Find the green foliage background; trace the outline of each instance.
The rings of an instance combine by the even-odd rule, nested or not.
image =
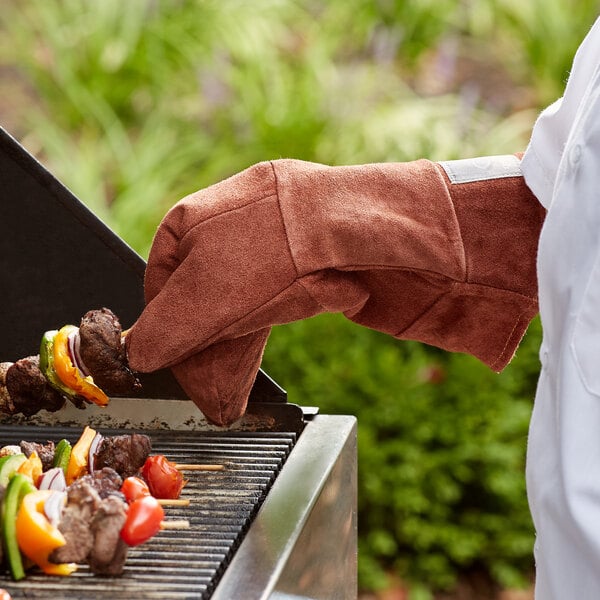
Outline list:
[[[537,0],[295,0],[125,0],[4,0],[0,14],[0,116],[2,123],[136,250],[146,257],[158,220],[177,199],[262,160],[288,156],[332,164],[455,158],[523,150],[538,111],[561,94],[575,50],[600,9],[599,1]],[[524,452],[538,365],[539,323],[534,322],[513,363],[498,376],[467,356],[447,354],[415,343],[401,343],[330,314],[274,330],[264,360],[265,369],[288,390],[291,401],[319,406],[323,412],[357,414],[359,425],[359,499],[360,583],[366,590],[382,587],[390,571],[413,583],[413,596],[427,597],[429,590],[452,587],[459,575],[482,569],[502,586],[523,585],[532,568],[532,533],[524,486]]]

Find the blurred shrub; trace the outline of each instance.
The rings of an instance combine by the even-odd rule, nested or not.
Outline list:
[[[104,0],[95,3],[76,0],[4,0],[0,14],[0,83],[23,87],[26,102],[11,101],[5,93],[2,111],[18,115],[18,135],[53,172],[142,255],[147,254],[156,225],[168,207],[184,195],[262,160],[287,156],[333,164],[451,158],[511,152],[524,148],[537,111],[561,94],[574,51],[597,14],[598,1],[523,0],[260,0]],[[511,366],[498,376],[473,359],[390,338],[355,326],[335,314],[275,329],[267,350],[264,368],[287,388],[291,401],[319,405],[324,413],[356,413],[359,423],[359,502],[360,582],[366,589],[381,586],[389,569],[425,588],[449,587],[460,573],[481,568],[503,585],[517,584],[531,570],[532,531],[526,504],[523,469],[527,428],[538,365],[539,323],[535,322]]]
[[[451,586],[457,573],[478,568],[486,571],[505,585],[520,585],[531,568],[533,535],[524,490],[524,452],[533,391],[536,377],[539,324],[535,322],[512,364],[499,376],[471,357],[446,353],[411,342],[401,342],[355,325],[338,316],[326,315],[273,330],[264,363],[266,370],[287,389],[291,401],[320,406],[325,413],[358,414],[359,446],[359,510],[361,583],[369,588],[384,585],[386,569],[392,568],[407,578],[436,587]]]

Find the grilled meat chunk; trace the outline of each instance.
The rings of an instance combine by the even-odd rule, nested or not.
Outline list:
[[[120,575],[123,571],[128,551],[128,547],[120,536],[120,532],[126,520],[126,503],[114,496],[110,496],[102,501],[91,522],[90,529],[94,537],[94,543],[88,558],[88,562],[93,573],[105,575]]]
[[[20,443],[20,447],[23,454],[28,458],[35,450],[42,463],[43,470],[45,471],[51,468],[52,469],[55,451],[55,445],[51,440],[44,444],[22,440]]]
[[[123,497],[120,491],[123,481],[122,477],[113,469],[109,467],[105,467],[99,470],[95,470],[92,475],[86,475],[80,478],[77,482],[84,482],[94,488],[102,500],[112,495],[116,495],[121,498]]]
[[[67,489],[67,504],[62,513],[58,528],[64,536],[67,544],[56,549],[50,554],[49,560],[56,563],[71,562],[85,563],[94,543],[94,535],[90,527],[91,522],[94,515],[100,506],[102,501],[97,491],[86,481],[78,480]]]
[[[97,473],[80,478],[67,489],[67,504],[63,511],[58,527],[68,543],[52,551],[49,561],[57,563],[68,562],[89,563],[93,572],[98,574],[117,575],[122,572],[128,549],[119,536],[126,518],[127,504],[118,491],[121,479],[117,473],[107,468]]]
[[[0,412],[7,414],[15,414],[16,412],[14,404],[6,386],[6,375],[9,368],[15,363],[9,362],[0,362]]]
[[[26,416],[31,416],[43,409],[54,412],[62,408],[65,403],[65,398],[51,386],[39,368],[39,355],[19,359],[6,370],[6,388],[15,409],[10,414],[21,412]]]
[[[124,345],[121,338],[122,329],[119,321],[115,314],[107,308],[89,311],[82,318],[79,329],[80,343],[80,356],[93,377],[95,384],[105,391],[108,395],[128,395],[139,389],[140,384],[133,372],[129,369]]]
[[[93,536],[90,531],[89,523],[81,515],[77,507],[73,506],[67,506],[63,511],[62,518],[59,524],[59,529],[62,533],[66,541],[66,545],[60,547],[53,550],[49,557],[49,561],[57,564],[64,563],[84,563],[90,551],[93,544]]]
[[[150,454],[151,448],[151,440],[147,435],[133,433],[132,435],[122,435],[104,438],[97,451],[94,458],[94,463],[95,469],[101,469],[104,467],[109,467],[113,469],[123,478],[137,474]]]
[[[1,448],[0,449],[0,458],[7,456],[10,456],[18,454],[22,454],[22,451],[20,446],[16,445],[8,445]]]

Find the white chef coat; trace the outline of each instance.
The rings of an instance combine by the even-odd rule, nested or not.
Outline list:
[[[600,19],[595,24],[577,52],[563,98],[544,111],[536,123],[522,165],[525,181],[548,212],[541,232],[538,256],[539,297],[543,334],[540,356],[542,365],[530,428],[527,457],[527,481],[529,501],[536,530],[536,600],[600,600]]]

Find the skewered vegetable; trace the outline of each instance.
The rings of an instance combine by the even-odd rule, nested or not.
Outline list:
[[[143,479],[141,466],[145,465],[155,488],[157,480],[171,494],[179,495],[184,482],[179,473],[173,474],[174,464],[161,455],[150,456],[150,439],[140,434],[103,436],[88,425],[73,446],[65,438],[55,445],[51,442],[44,444],[22,441],[19,447],[27,452],[0,457],[0,480],[6,481],[6,490],[2,504],[1,525],[5,558],[10,573],[15,580],[24,579],[27,566],[33,564],[50,575],[69,575],[77,568],[77,564],[88,562],[93,573],[117,575],[122,572],[129,547],[142,544],[164,528],[189,526],[185,521],[165,521],[161,501],[152,495],[149,483]],[[110,450],[119,456],[114,465],[121,469],[121,474],[109,466],[98,465],[98,456],[102,455],[105,463]],[[44,455],[43,463],[38,452]],[[127,476],[130,471],[137,474]]]
[[[36,490],[24,495],[16,517],[15,532],[19,550],[47,574],[56,575],[68,575],[76,570],[76,565],[72,563],[55,564],[49,561],[49,556],[53,550],[66,544],[66,540],[58,528],[51,524],[44,512],[44,505],[55,492],[48,490]]]
[[[0,459],[0,486],[5,487],[8,485],[9,479],[27,459],[25,455],[21,453],[16,455],[6,456]]]
[[[164,517],[164,511],[157,499],[152,496],[148,495],[137,498],[130,504],[127,513],[127,519],[120,533],[122,539],[130,546],[136,546],[145,542],[156,534],[160,530]]]
[[[11,480],[6,490],[3,502],[2,513],[2,533],[6,557],[9,569],[13,579],[18,580],[25,578],[25,571],[21,552],[17,541],[16,524],[17,514],[23,499],[26,494],[34,492],[36,489],[30,479],[22,475],[15,474]]]
[[[29,477],[34,484],[37,483],[38,478],[42,475],[43,470],[42,463],[37,453],[38,452],[33,451],[30,455],[18,468],[16,472],[25,476]]]
[[[146,482],[138,477],[130,476],[125,479],[120,491],[124,496],[126,500],[130,503],[142,497],[148,496],[152,495]]]
[[[151,494],[157,498],[170,499],[178,498],[186,482],[183,477],[182,473],[175,467],[175,463],[170,462],[164,455],[155,455],[147,458],[142,468],[142,474],[149,487]]]
[[[81,320],[79,327],[70,324],[45,332],[42,336],[38,355],[26,357],[13,362],[0,362],[0,412],[8,414],[22,413],[28,417],[41,410],[56,411],[63,407],[67,399],[80,408],[92,403],[105,407],[109,402],[109,395],[127,395],[136,391],[140,386],[138,379],[128,366],[121,326],[115,314],[106,308],[88,311]]]
[[[72,450],[71,445],[67,439],[62,439],[56,446],[53,461],[53,466],[60,468],[64,471],[65,475],[68,467]]]
[[[69,336],[77,333],[78,328],[71,325],[65,325],[55,334],[53,348],[54,367],[59,378],[67,387],[74,391],[76,395],[83,397],[88,402],[103,406],[108,405],[109,399],[102,389],[95,385],[91,376],[85,376],[75,364],[69,346]]]
[[[69,459],[66,471],[66,479],[68,486],[75,481],[75,480],[88,472],[89,451],[93,440],[96,435],[96,431],[88,426],[86,426],[81,436],[77,442],[72,448]]]

